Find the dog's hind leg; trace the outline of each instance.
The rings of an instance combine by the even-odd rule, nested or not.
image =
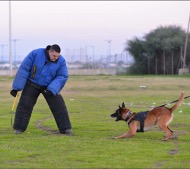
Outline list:
[[[167,112],[163,112],[165,113],[163,117],[162,115],[159,119],[157,125],[158,123],[158,125],[161,130],[165,131],[165,139],[163,140],[167,140],[171,138],[173,134],[173,132],[168,126],[172,120],[173,119],[173,115]]]
[[[167,126],[171,133],[175,132],[168,127],[170,126]]]
[[[162,140],[168,140],[172,137],[173,133],[173,131],[166,125],[162,123],[158,123],[159,128],[165,132],[165,138]]]
[[[162,140],[168,140],[172,137],[173,133],[169,130],[167,126],[159,126],[161,130],[162,129],[164,132],[165,130],[165,138]]]

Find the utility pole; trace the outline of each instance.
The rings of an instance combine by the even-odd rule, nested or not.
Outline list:
[[[186,63],[186,53],[187,49],[188,35],[190,22],[190,13],[189,15],[188,28],[187,29],[185,43],[184,51],[184,55],[183,59],[184,57],[183,64],[183,68],[187,68]]]
[[[12,76],[12,47],[11,42],[12,38],[12,34],[11,19],[11,0],[9,0],[9,55],[10,69],[10,76]]]
[[[4,55],[4,47],[9,45],[5,44],[2,44],[0,45],[2,49],[2,59],[1,60],[3,64],[4,61],[3,57]]]
[[[186,65],[186,56],[187,48],[188,36],[190,21],[190,15],[189,13],[189,18],[187,30],[186,35],[185,41],[184,52],[183,57],[182,54],[182,47],[181,50],[181,56],[182,64],[182,68],[178,70],[178,74],[182,74],[189,73],[189,70]]]
[[[14,43],[14,61],[15,65],[17,60],[16,59],[16,42],[20,40],[21,39],[16,39],[16,38],[12,40]]]

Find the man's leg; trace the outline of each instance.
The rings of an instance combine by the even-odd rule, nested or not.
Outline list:
[[[55,96],[51,95],[53,96],[48,95],[43,93],[44,96],[48,104],[53,115],[60,133],[66,133],[66,134],[71,132],[71,128],[72,128],[68,113],[67,108],[66,106],[63,98],[60,94]]]
[[[13,128],[17,131],[14,133],[18,134],[26,130],[29,122],[30,120],[31,115],[33,108],[36,103],[38,97],[40,93],[40,90],[34,88],[28,84],[26,84],[25,88],[23,90],[17,107],[15,117]]]

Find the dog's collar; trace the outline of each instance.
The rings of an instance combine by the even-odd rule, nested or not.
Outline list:
[[[127,117],[124,121],[128,123],[129,125],[129,123],[133,117],[134,117],[136,113],[128,112],[131,114],[128,116]]]
[[[129,118],[130,118],[132,114],[130,110],[126,113],[127,115],[123,120],[127,122]]]

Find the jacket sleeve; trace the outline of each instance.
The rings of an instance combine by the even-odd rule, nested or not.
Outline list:
[[[29,76],[32,65],[35,58],[35,52],[33,51],[29,53],[25,58],[19,68],[16,74],[13,82],[12,87],[14,90],[18,90],[19,91],[23,89]]]
[[[53,95],[55,95],[59,94],[61,90],[64,86],[65,85],[67,80],[68,80],[68,71],[65,61],[63,62],[62,63],[58,71],[56,76],[52,82],[48,85],[47,89],[53,93]]]

